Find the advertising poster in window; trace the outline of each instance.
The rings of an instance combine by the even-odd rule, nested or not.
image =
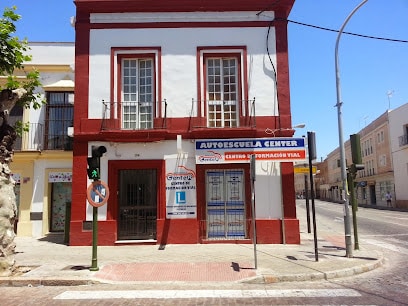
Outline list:
[[[243,191],[244,191],[243,181],[244,175],[243,170],[229,170],[231,171],[226,171],[225,175],[226,177],[226,197],[227,205],[244,205],[244,195]]]
[[[208,171],[207,174],[207,205],[210,206],[215,206],[224,205],[224,177],[223,172],[217,171]]]
[[[166,175],[166,218],[170,219],[183,218],[197,218],[196,190],[196,175],[194,166],[176,164],[176,160],[174,160],[174,164],[169,160],[167,160],[166,165],[167,170]]]
[[[245,220],[244,209],[227,209],[227,234],[229,237],[233,237],[235,238],[239,237],[244,238],[245,236],[245,226],[244,228]]]
[[[226,237],[225,236],[225,212],[224,210],[214,209],[209,209],[208,212],[207,220],[208,224],[207,223],[208,229],[207,227],[208,238]]]

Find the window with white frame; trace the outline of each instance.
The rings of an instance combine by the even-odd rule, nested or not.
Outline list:
[[[128,58],[125,57],[121,59],[121,72],[122,79],[121,98],[121,113],[122,129],[149,129],[153,127],[154,97],[154,62],[153,58],[146,57]]]
[[[238,81],[238,61],[236,57],[206,57],[206,63],[207,103],[207,117],[209,127],[234,127],[238,126],[238,108],[239,104],[238,97],[238,90],[239,86]]]

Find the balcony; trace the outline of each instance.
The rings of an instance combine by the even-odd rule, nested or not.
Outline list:
[[[250,100],[228,101],[198,101],[193,99],[190,114],[190,130],[202,129],[231,128],[229,129],[250,128],[256,128],[255,99]],[[204,116],[204,109],[206,109],[206,113]],[[243,111],[239,112],[241,108]]]
[[[15,142],[14,149],[16,151],[40,151],[44,147],[43,142],[44,144],[44,128],[43,124],[37,123],[29,123],[28,128],[23,131],[21,136],[18,136]]]
[[[398,137],[399,141],[399,145],[400,147],[404,146],[408,144],[408,134],[403,135]]]
[[[73,149],[73,137],[68,137],[66,128],[64,129],[65,125],[63,123],[61,129],[45,129],[44,124],[40,123],[28,123],[28,128],[23,131],[21,136],[17,137],[14,147],[14,151],[31,151],[54,150],[60,150],[69,151]],[[55,127],[55,123],[53,126]]]
[[[129,131],[157,129],[166,129],[167,105],[166,99],[164,101],[152,103],[153,102],[107,102],[103,101],[103,115],[101,129],[103,131],[125,130]]]

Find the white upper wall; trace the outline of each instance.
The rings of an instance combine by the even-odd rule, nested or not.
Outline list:
[[[277,105],[275,97],[275,81],[273,69],[266,51],[266,40],[268,28],[264,27],[246,27],[188,28],[186,24],[186,28],[113,29],[95,29],[90,32],[90,63],[89,114],[90,118],[102,118],[102,100],[110,101],[111,93],[111,48],[130,47],[161,47],[162,98],[167,100],[168,106],[168,117],[184,117],[189,116],[191,108],[191,101],[199,99],[197,95],[197,47],[215,47],[246,46],[247,51],[248,87],[248,99],[256,98],[256,114],[266,116],[278,115]],[[212,13],[136,14],[96,14],[91,16],[92,22],[137,22],[149,20],[157,22],[170,21],[174,22],[231,21],[254,21],[264,17],[259,17],[253,12],[242,12],[237,14],[229,13]],[[276,69],[275,31],[272,26],[269,35],[269,52]],[[274,15],[270,13],[272,19]]]
[[[74,68],[75,58],[75,47],[74,43],[70,43],[36,42],[30,42],[29,45],[30,49],[26,53],[32,56],[32,60],[27,64],[40,65],[68,65]]]
[[[30,49],[25,53],[32,56],[32,60],[24,64],[28,65],[39,66],[41,87],[37,88],[37,92],[41,94],[41,99],[45,99],[45,91],[42,86],[49,86],[65,79],[69,79],[74,81],[75,43],[40,42],[29,42],[28,45]],[[31,123],[42,123],[45,119],[45,107],[35,110],[31,107],[28,117],[25,117],[25,121],[29,121]],[[67,90],[71,90],[69,87]]]
[[[264,11],[260,15],[258,11],[242,11],[240,12],[171,12],[149,13],[105,13],[91,14],[90,19],[90,23],[143,23],[172,22],[180,22],[184,23],[189,22],[237,22],[260,21],[270,21],[274,19],[274,11]]]
[[[390,111],[389,114],[389,122],[390,136],[391,148],[391,152],[396,152],[401,150],[399,143],[399,137],[405,134],[404,126],[408,124],[408,103],[407,103],[395,109]]]

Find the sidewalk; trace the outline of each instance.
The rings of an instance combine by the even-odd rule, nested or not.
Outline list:
[[[269,283],[291,281],[305,281],[349,276],[365,272],[382,266],[384,256],[369,245],[360,245],[360,250],[353,250],[353,258],[345,258],[344,236],[327,236],[321,235],[318,239],[318,261],[315,260],[315,255],[313,234],[301,233],[301,245],[257,245],[257,269],[254,269],[255,263],[254,246],[250,244],[207,244],[185,245],[168,245],[162,248],[157,245],[112,246],[97,246],[97,263],[100,271],[93,272],[89,270],[92,262],[92,246],[80,247],[67,246],[62,243],[63,235],[52,234],[40,239],[24,237],[16,237],[16,262],[22,272],[12,277],[0,278],[0,285],[6,286],[71,285],[81,285],[99,283],[176,282],[230,282]]]

